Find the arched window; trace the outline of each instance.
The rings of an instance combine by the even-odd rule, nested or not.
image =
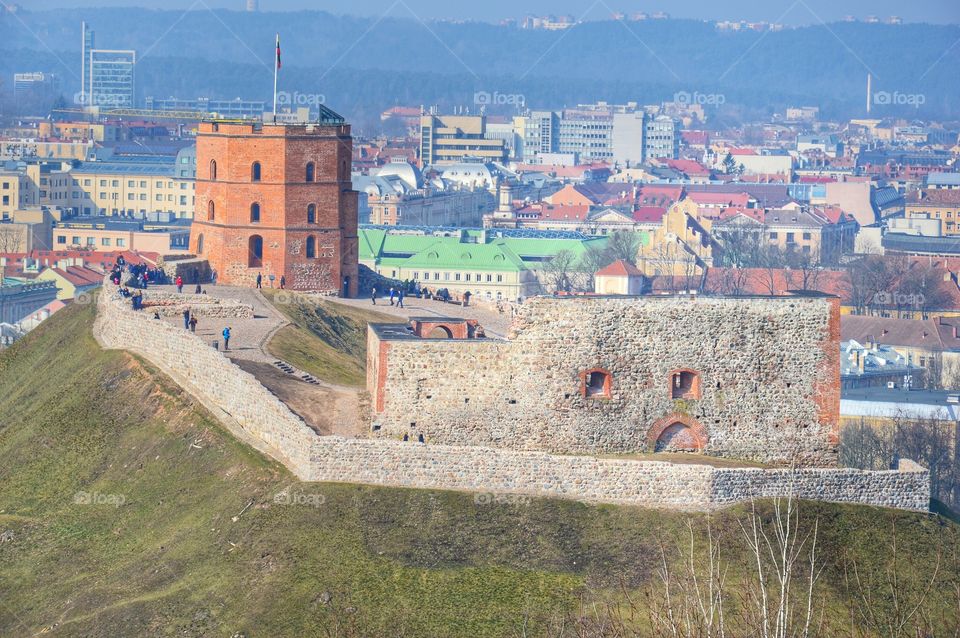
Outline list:
[[[248,266],[252,268],[255,267],[261,267],[263,258],[263,238],[258,235],[252,235],[249,240],[248,245]]]
[[[251,179],[253,182],[257,182],[261,181],[261,164],[258,162],[253,162],[251,170]]]
[[[214,221],[215,217],[215,204],[213,200],[208,201],[208,221]]]
[[[306,257],[310,259],[315,258],[316,254],[316,239],[312,236],[308,236],[306,243]]]
[[[306,180],[304,181],[311,182],[315,182],[315,165],[313,162],[309,162],[306,166]]]
[[[250,209],[250,219],[251,223],[259,223],[260,219],[261,211],[259,203],[252,203]]]
[[[217,165],[215,160],[210,160],[210,180],[217,180]]]
[[[204,248],[204,237],[202,233],[198,235],[196,249],[198,255],[202,255]]]
[[[307,223],[315,223],[316,219],[316,204],[309,204],[307,208]]]

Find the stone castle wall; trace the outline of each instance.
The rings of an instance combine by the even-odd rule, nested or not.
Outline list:
[[[825,466],[835,465],[839,406],[839,305],[833,297],[797,297],[773,298],[709,298],[651,297],[533,298],[520,306],[512,340],[423,340],[371,328],[367,342],[372,374],[367,383],[374,400],[373,426],[380,436],[395,438],[424,436],[429,442],[567,453],[624,453],[648,451],[658,441],[650,433],[676,422],[690,425],[704,435],[703,453],[773,463]],[[699,397],[673,399],[670,380],[677,369],[696,372]],[[609,396],[586,396],[583,377],[593,369],[610,374]]]
[[[694,510],[716,508],[754,497],[778,496],[793,492],[797,497],[926,511],[929,501],[929,473],[915,464],[903,461],[899,471],[875,472],[814,467],[797,471],[742,468],[717,468],[701,465],[553,455],[537,451],[515,451],[485,447],[424,444],[386,439],[355,439],[318,435],[250,375],[188,331],[152,319],[152,313],[134,312],[108,283],[99,296],[95,335],[104,347],[130,350],[146,358],[189,392],[240,439],[282,463],[302,480],[358,483],[412,488],[466,490],[490,493],[568,498],[584,501]]]

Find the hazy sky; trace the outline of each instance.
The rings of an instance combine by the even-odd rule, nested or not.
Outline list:
[[[388,12],[390,16],[399,17],[413,13],[422,18],[446,18],[494,21],[507,17],[519,17],[525,14],[566,13],[587,19],[604,19],[612,11],[635,12],[666,11],[674,17],[712,19],[741,19],[755,21],[778,21],[790,24],[804,24],[837,20],[848,14],[862,18],[868,15],[886,16],[897,15],[910,22],[960,23],[960,0],[781,0],[538,0],[368,0],[259,0],[262,11],[281,11],[315,9],[347,14],[380,16]],[[27,8],[40,10],[64,7],[113,6],[134,6],[165,9],[210,8],[242,9],[246,0],[13,0]]]

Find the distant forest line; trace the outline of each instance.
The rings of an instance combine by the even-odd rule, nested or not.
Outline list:
[[[10,93],[13,72],[50,71],[62,76],[62,92],[68,102],[80,85],[80,22],[85,19],[96,34],[98,48],[138,50],[137,97],[157,96],[271,99],[275,32],[281,34],[283,64],[279,87],[308,104],[320,99],[360,127],[376,125],[379,112],[392,105],[439,105],[444,111],[459,106],[475,109],[475,92],[500,93],[504,103],[487,112],[515,113],[516,94],[531,108],[559,108],[592,101],[659,103],[681,92],[703,102],[714,125],[721,126],[768,115],[789,105],[818,105],[826,117],[861,117],[866,115],[866,76],[873,74],[873,115],[923,119],[960,118],[960,25],[835,23],[769,32],[720,32],[710,23],[688,20],[586,22],[566,31],[527,30],[481,23],[419,22],[400,5],[383,19],[338,16],[321,12],[259,13],[202,10],[190,12],[100,8],[0,14],[0,91]]]

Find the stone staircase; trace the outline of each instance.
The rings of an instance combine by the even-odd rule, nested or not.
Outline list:
[[[320,381],[308,373],[297,369],[297,368],[282,360],[275,360],[272,364],[285,373],[294,376],[298,377],[305,382],[314,385],[321,385]]]

